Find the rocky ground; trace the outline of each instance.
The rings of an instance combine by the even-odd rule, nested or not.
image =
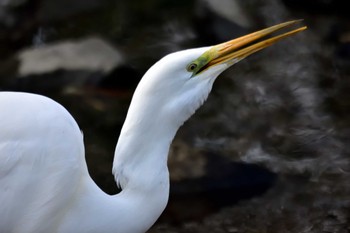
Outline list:
[[[108,194],[117,192],[111,172],[113,151],[134,88],[146,69],[165,54],[190,47],[215,44],[258,29],[292,19],[303,18],[308,30],[251,57],[225,72],[217,81],[207,102],[179,131],[171,148],[169,162],[172,185],[169,205],[160,219],[149,232],[269,232],[294,232],[350,232],[350,150],[348,145],[350,141],[350,18],[344,2],[339,0],[324,1],[272,0],[265,1],[213,0],[181,1],[130,1],[122,3],[110,0],[99,1],[11,0],[3,0],[0,5],[0,89],[35,92],[47,95],[62,103],[74,116],[84,132],[88,164],[93,178]]]

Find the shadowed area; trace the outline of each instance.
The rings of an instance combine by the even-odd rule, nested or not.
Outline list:
[[[192,232],[225,232],[314,233],[325,232],[344,233],[349,231],[350,213],[350,150],[348,145],[350,140],[350,81],[350,17],[341,0],[291,1],[287,0],[249,1],[226,0],[168,1],[91,1],[19,0],[6,0],[0,6],[0,89],[32,92],[47,95],[65,106],[77,121],[84,134],[89,172],[98,185],[109,194],[118,192],[111,172],[114,149],[135,87],[146,70],[164,55],[187,48],[216,44],[287,20],[303,18],[308,30],[250,57],[224,73],[216,82],[207,102],[179,131],[170,150],[169,163],[171,179],[171,192],[168,206],[161,218],[149,232]]]

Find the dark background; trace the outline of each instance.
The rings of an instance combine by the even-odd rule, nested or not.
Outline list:
[[[307,25],[309,29],[248,58],[227,71],[218,79],[207,102],[179,131],[170,150],[169,165],[171,176],[171,194],[168,207],[150,232],[294,232],[350,232],[350,184],[349,148],[350,138],[350,16],[346,1],[334,0],[250,0],[175,0],[122,1],[112,0],[0,0],[0,89],[38,93],[51,97],[66,107],[76,119],[84,133],[87,160],[91,176],[104,191],[111,194],[118,192],[111,173],[114,148],[134,89],[145,71],[165,54],[187,48],[216,44],[275,24],[294,19],[305,19],[300,25]]]

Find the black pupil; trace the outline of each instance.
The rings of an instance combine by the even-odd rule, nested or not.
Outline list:
[[[194,70],[196,68],[196,64],[191,64],[190,66],[190,70]]]

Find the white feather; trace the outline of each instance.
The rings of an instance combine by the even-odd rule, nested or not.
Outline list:
[[[178,52],[165,57],[153,66],[145,75],[138,86],[133,98],[116,148],[113,169],[116,181],[123,189],[121,193],[111,196],[100,190],[89,176],[84,156],[84,150],[82,133],[73,118],[63,107],[52,100],[42,96],[24,93],[0,92],[0,215],[0,232],[29,233],[68,233],[77,232],[82,233],[105,232],[130,233],[145,232],[158,218],[167,204],[169,192],[169,176],[167,166],[167,157],[170,144],[178,129],[195,111],[207,97],[218,74],[228,67],[224,65],[216,66],[194,77],[186,69],[187,64],[199,57],[208,47]]]

